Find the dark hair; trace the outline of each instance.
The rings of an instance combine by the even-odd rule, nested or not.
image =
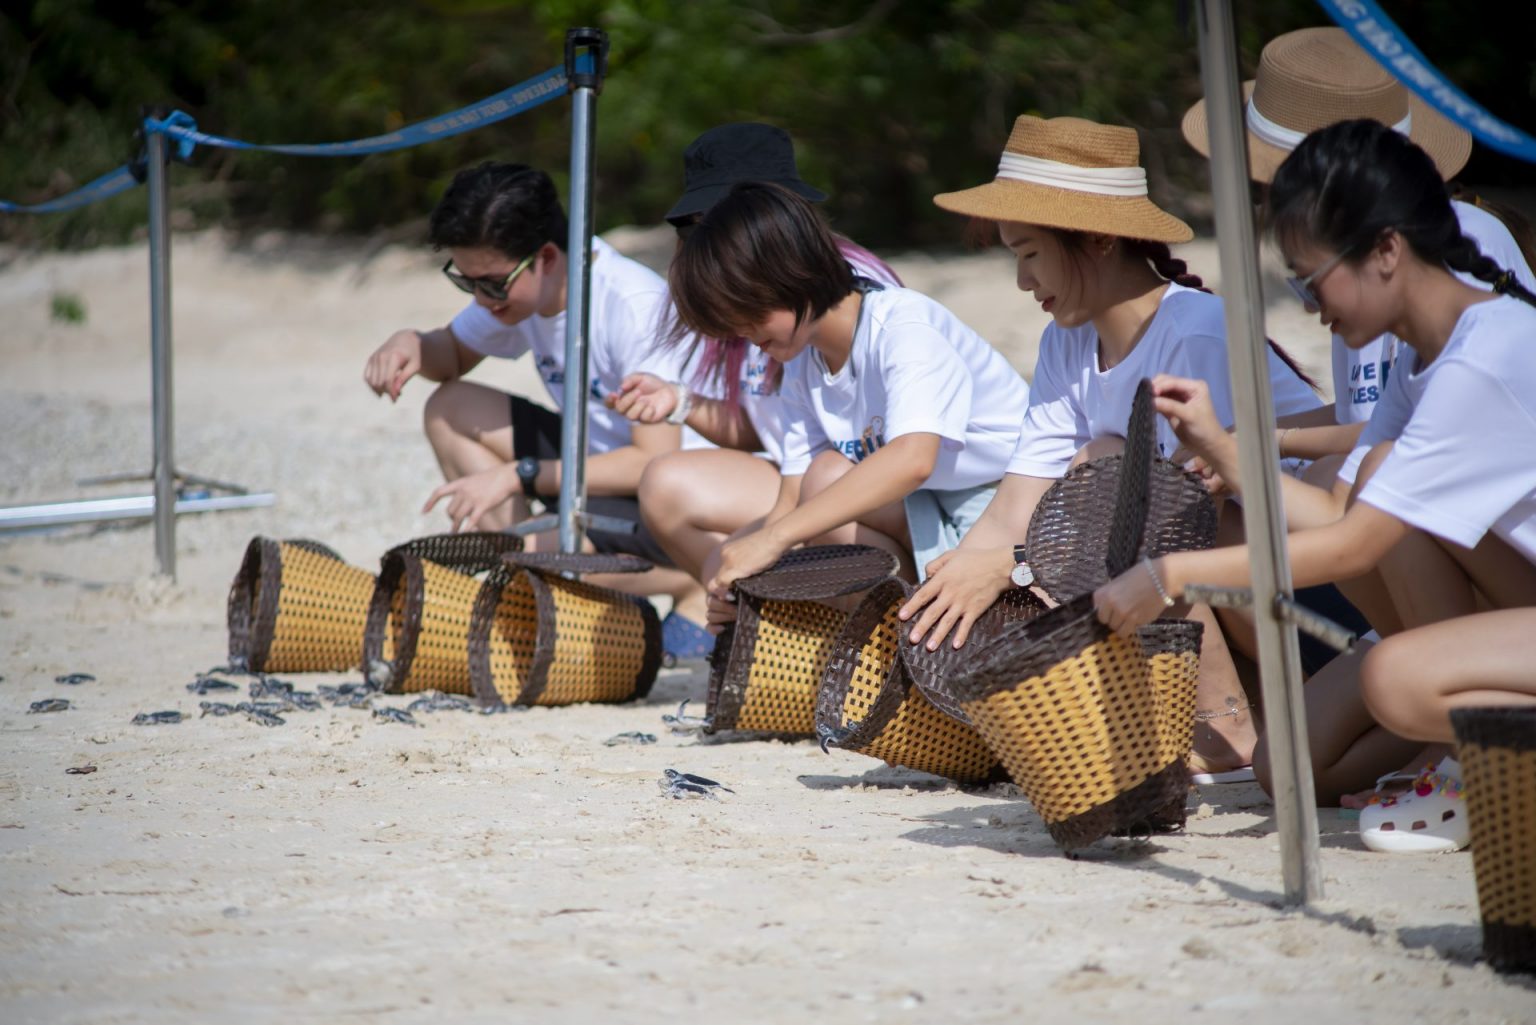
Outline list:
[[[1536,230],[1521,212],[1506,204],[1490,200],[1460,182],[1450,182],[1448,186],[1452,199],[1472,205],[1490,214],[1500,221],[1510,233],[1522,255],[1528,268],[1536,268]]]
[[[457,173],[430,216],[429,239],[435,248],[494,248],[518,260],[537,251],[546,241],[565,251],[568,222],[552,181],[545,172],[520,164],[487,162]]]
[[[827,225],[808,201],[782,187],[766,183],[741,183],[707,212],[677,248],[667,276],[677,318],[665,341],[680,344],[690,330],[714,338],[730,338],[745,325],[758,323],[777,310],[791,310],[798,324],[819,318],[853,291],[853,274]]]
[[[1339,122],[1309,134],[1277,169],[1269,191],[1267,220],[1274,237],[1281,242],[1301,240],[1345,255],[1345,261],[1358,265],[1385,232],[1396,231],[1418,258],[1427,263],[1468,274],[1534,306],[1536,297],[1517,282],[1513,274],[1482,254],[1475,241],[1463,234],[1445,185],[1430,157],[1406,136],[1372,119]]]

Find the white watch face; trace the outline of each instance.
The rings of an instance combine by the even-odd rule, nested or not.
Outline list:
[[[1034,581],[1034,575],[1029,565],[1023,561],[1015,564],[1010,573],[1010,578],[1017,587],[1029,587]]]

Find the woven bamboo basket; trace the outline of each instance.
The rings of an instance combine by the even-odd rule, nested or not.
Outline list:
[[[229,662],[262,673],[347,670],[359,667],[369,603],[376,582],[372,573],[344,562],[338,554],[318,542],[254,537],[249,544],[228,596]]]
[[[650,568],[649,562],[625,555],[567,555],[552,553],[504,554],[501,565],[482,583],[472,612],[468,645],[471,693],[485,703],[556,706],[587,702],[617,703],[645,696],[653,685],[662,657],[660,625],[653,606],[647,600],[574,579],[584,573],[641,572]]]
[[[816,731],[825,746],[837,746],[878,758],[893,766],[901,766],[976,785],[1003,777],[1002,766],[978,732],[969,724],[941,711],[914,685],[898,649],[911,646],[904,641],[905,626],[896,614],[913,590],[901,580],[891,579],[874,586],[850,616],[833,644],[816,703]]]
[[[806,547],[786,553],[772,568],[736,583],[737,619],[718,638],[712,657],[706,714],[707,732],[734,730],[768,733],[788,737],[814,736],[816,695],[834,642],[848,616],[824,600],[862,591],[891,576],[897,565],[894,555],[861,544]]]
[[[1197,624],[1159,624],[1133,641],[1111,633],[1097,620],[1091,590],[1036,618],[1006,626],[949,678],[951,691],[1039,813],[1059,846],[1069,852],[1111,833],[1166,828],[1170,815],[1180,820],[1188,782],[1186,761],[1192,742],[1195,682],[1200,632]],[[1116,486],[1113,521],[1105,542],[1106,580],[1138,561],[1152,492],[1166,476],[1153,474],[1151,384],[1144,381],[1138,391]]]
[[[1536,707],[1488,707],[1452,710],[1451,719],[1457,740],[1457,759],[1462,769],[1465,800],[1472,838],[1471,846],[1482,922],[1484,955],[1496,970],[1511,972],[1536,972],[1536,848]]]
[[[481,583],[475,576],[497,568],[504,553],[521,549],[521,538],[498,532],[435,535],[407,542],[385,553],[371,600],[364,637],[363,664],[368,677],[389,693],[412,693],[428,690],[467,695],[471,693],[468,647],[471,618]],[[393,657],[386,657],[386,648],[393,643]]]
[[[1030,620],[1047,611],[1049,607],[1029,589],[1015,587],[1006,591],[974,622],[965,647],[956,650],[947,638],[932,652],[923,644],[900,644],[900,655],[913,682],[929,701],[946,714],[963,722],[969,721],[960,703],[952,693],[948,683],[950,676],[967,657],[972,645],[983,647],[1010,624]]]

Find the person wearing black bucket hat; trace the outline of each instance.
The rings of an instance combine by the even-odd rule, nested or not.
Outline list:
[[[780,489],[784,416],[778,389],[781,367],[769,356],[741,339],[695,339],[697,359],[681,378],[645,365],[624,379],[619,393],[609,397],[609,405],[638,423],[677,422],[690,427],[720,447],[671,453],[649,467],[640,484],[640,507],[647,526],[676,563],[702,580],[713,574],[713,557],[726,537],[756,526],[772,507]],[[713,127],[694,140],[684,153],[684,190],[665,217],[683,239],[700,218],[738,183],[773,182],[811,202],[822,202],[827,195],[800,179],[791,137],[782,129],[762,123],[733,123]],[[884,262],[846,237],[834,236],[842,258],[861,276],[895,288],[900,280]],[[684,646],[683,635],[689,634],[702,655],[714,641],[701,625],[673,615],[664,624],[664,631]]]
[[[827,197],[825,193],[805,183],[800,177],[790,136],[782,129],[767,124],[747,122],[721,125],[706,131],[691,143],[684,154],[685,190],[664,218],[675,227],[684,227],[724,197],[733,185],[746,181],[768,182],[782,186],[813,202],[823,202]]]

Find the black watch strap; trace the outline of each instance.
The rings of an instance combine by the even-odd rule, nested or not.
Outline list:
[[[516,462],[516,471],[524,496],[530,498],[537,498],[536,484],[540,468],[539,460],[532,456],[523,456]]]

